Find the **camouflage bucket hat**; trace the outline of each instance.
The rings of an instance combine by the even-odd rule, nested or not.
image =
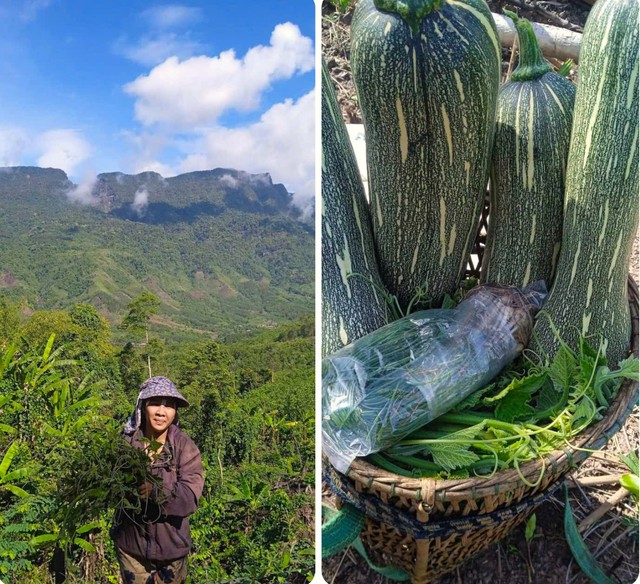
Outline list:
[[[189,403],[179,392],[174,383],[165,377],[159,376],[149,378],[141,385],[135,409],[125,426],[124,430],[125,434],[132,434],[141,426],[142,420],[142,407],[144,401],[153,397],[170,397],[176,400],[176,407],[188,407]]]

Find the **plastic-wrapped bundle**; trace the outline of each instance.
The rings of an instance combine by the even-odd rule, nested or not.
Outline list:
[[[521,352],[528,343],[535,314],[546,296],[545,283],[537,282],[523,290],[508,286],[480,286],[472,290],[456,308],[420,311],[389,324],[326,357],[322,363],[322,412],[323,450],[337,471],[346,472],[354,458],[383,450],[423,425],[448,411],[470,394],[488,383]]]

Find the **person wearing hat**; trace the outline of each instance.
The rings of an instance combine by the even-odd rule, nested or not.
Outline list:
[[[178,426],[178,408],[190,405],[171,381],[164,377],[150,377],[141,386],[135,409],[124,430],[125,439],[133,446],[149,453],[151,473],[158,478],[156,486],[146,482],[137,488],[143,502],[142,513],[132,516],[122,511],[116,515],[111,535],[114,541],[123,584],[184,584],[187,576],[187,562],[191,544],[188,516],[195,512],[204,486],[202,459],[197,446]],[[150,444],[161,446],[151,452]]]

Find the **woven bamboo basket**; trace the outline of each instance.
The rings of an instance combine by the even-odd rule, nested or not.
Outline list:
[[[573,442],[573,447],[568,446],[539,459],[521,465],[520,470],[526,481],[522,480],[516,470],[506,469],[489,478],[475,478],[448,480],[407,478],[381,469],[361,459],[355,459],[346,477],[334,470],[327,461],[324,465],[324,480],[341,499],[364,511],[366,518],[361,538],[373,560],[380,565],[392,565],[405,569],[414,584],[427,584],[502,538],[523,521],[562,484],[565,475],[590,454],[579,449],[595,450],[602,448],[611,436],[619,430],[638,400],[638,386],[636,382],[626,381],[602,420],[583,431]],[[638,287],[629,279],[629,298],[632,320],[631,351],[638,356]],[[468,274],[477,275],[482,259],[482,238],[479,233],[476,243],[478,261],[469,265]]]

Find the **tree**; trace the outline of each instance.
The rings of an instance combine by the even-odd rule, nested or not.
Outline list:
[[[46,344],[52,333],[55,334],[55,345],[59,346],[70,343],[75,339],[78,332],[78,327],[74,324],[70,315],[67,311],[61,310],[48,310],[34,312],[26,324],[21,327],[20,332],[21,336],[27,339],[29,346],[36,347]]]
[[[19,328],[20,322],[20,315],[18,305],[7,301],[5,297],[0,297],[0,346],[9,342]]]
[[[111,345],[111,333],[110,326],[107,320],[99,314],[96,308],[91,305],[83,304],[79,304],[74,306],[69,312],[72,322],[77,328],[76,341],[83,349],[84,354],[94,351],[99,358],[107,359],[113,356],[113,349]]]
[[[149,323],[152,315],[156,314],[161,303],[155,295],[149,292],[145,292],[129,303],[127,307],[129,311],[119,326],[120,329],[129,331],[135,335],[141,335],[143,332],[145,336],[145,347],[149,347]],[[146,353],[149,376],[152,377],[151,368],[151,355],[148,349]]]

